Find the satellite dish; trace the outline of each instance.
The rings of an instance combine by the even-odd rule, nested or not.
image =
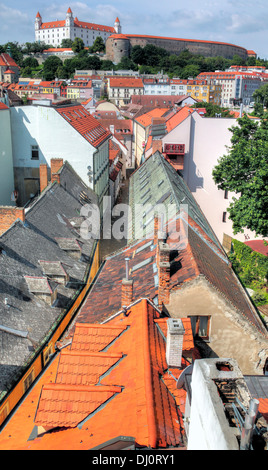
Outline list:
[[[191,375],[192,373],[193,368],[193,364],[191,364],[183,370],[180,376],[177,381],[176,386],[177,389],[180,389],[184,387],[185,380],[185,376],[187,375]]]

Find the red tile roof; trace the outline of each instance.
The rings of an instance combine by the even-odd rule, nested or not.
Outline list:
[[[171,118],[166,121],[166,126],[168,134],[170,132],[182,122],[191,114],[195,111],[191,108],[187,106],[182,107],[184,108],[179,109],[177,113],[175,115],[171,116]]]
[[[35,420],[35,424],[51,432],[44,437],[44,442],[49,441],[50,448],[59,448],[59,434],[66,435],[65,448],[76,448],[78,434],[77,429],[70,433],[70,428],[76,428],[79,423],[81,438],[89,449],[120,435],[133,436],[138,446],[157,448],[165,448],[169,446],[184,447],[182,413],[178,405],[185,406],[186,391],[176,389],[176,380],[183,369],[172,368],[172,376],[169,375],[165,356],[166,344],[161,332],[165,335],[167,318],[160,318],[158,313],[150,303],[144,299],[131,308],[126,317],[122,314],[103,325],[77,325],[73,342],[69,350],[62,350],[55,382],[43,385]],[[194,348],[190,321],[182,319],[186,333],[184,337],[183,348]],[[82,352],[76,347],[81,344],[92,349],[92,344],[97,352]],[[38,448],[43,439],[38,438],[30,444],[31,449]],[[62,428],[54,433],[52,428]],[[190,364],[183,360],[183,367]],[[86,429],[90,429],[90,433],[85,433]],[[106,347],[105,352],[98,352]],[[102,405],[102,409],[97,409]]]
[[[109,79],[109,83],[111,88],[144,88],[144,86],[141,78],[116,78],[112,77],[110,78]]]
[[[18,66],[15,61],[14,61],[12,57],[8,56],[10,55],[6,53],[1,53],[0,56],[0,66],[14,67],[18,67]]]
[[[9,109],[7,105],[6,105],[2,102],[0,102],[0,110],[4,110]]]
[[[86,29],[90,29],[108,32],[110,33],[114,33],[115,31],[114,27],[113,27],[102,25],[87,22],[79,21],[76,17],[74,20],[74,26],[77,27]],[[54,28],[65,27],[65,20],[61,20],[59,21],[52,21],[46,22],[41,24],[41,29],[47,29]]]
[[[251,240],[243,242],[253,250],[257,252],[266,256],[268,256],[268,240]],[[266,242],[267,244],[263,243]]]
[[[109,132],[101,126],[100,122],[93,117],[91,115],[82,105],[76,105],[72,106],[60,107],[55,108],[57,112],[89,142],[93,146],[97,148],[100,145],[111,136],[111,133]]]
[[[166,113],[170,111],[170,109],[166,107],[164,108],[156,108],[136,118],[135,117],[135,121],[142,125],[144,127],[146,127],[152,124],[152,119],[156,117],[161,117],[165,115]]]

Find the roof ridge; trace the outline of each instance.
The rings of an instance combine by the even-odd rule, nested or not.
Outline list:
[[[144,379],[146,399],[146,406],[148,425],[148,447],[156,448],[157,444],[157,425],[155,413],[154,401],[153,382],[151,362],[151,357],[149,343],[149,331],[148,318],[149,314],[148,309],[148,304],[145,299],[141,301],[146,303],[146,308],[143,309],[143,329],[142,327],[143,335],[144,366],[145,375]]]
[[[76,391],[101,392],[105,392],[109,391],[114,392],[119,392],[123,391],[121,386],[107,385],[94,385],[90,386],[86,385],[67,384],[55,383],[48,383],[43,385],[43,390],[53,390],[72,391]]]

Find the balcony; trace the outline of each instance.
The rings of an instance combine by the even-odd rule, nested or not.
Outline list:
[[[182,171],[184,167],[185,144],[165,144],[164,147],[164,152],[163,152],[166,158],[172,165],[176,170],[177,172],[178,170]]]

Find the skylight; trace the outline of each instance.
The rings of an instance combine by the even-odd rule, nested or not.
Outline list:
[[[139,263],[133,267],[131,271],[133,272],[147,265],[152,262],[153,258],[154,257],[151,257]]]

